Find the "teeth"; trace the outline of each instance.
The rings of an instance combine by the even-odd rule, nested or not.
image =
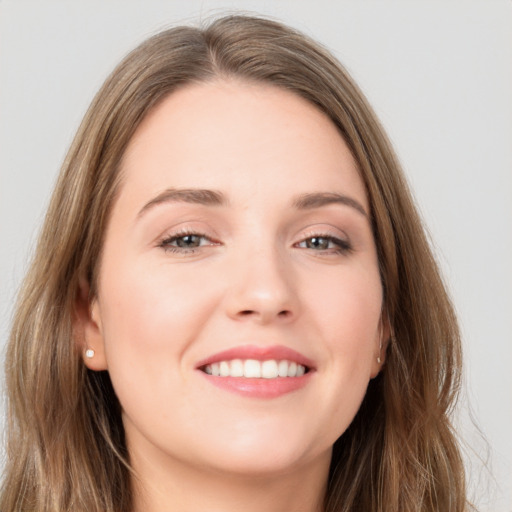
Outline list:
[[[264,378],[269,379],[276,378],[278,375],[278,363],[274,360],[270,360],[262,362],[261,367],[261,376]]]
[[[236,360],[231,361],[230,366],[230,376],[235,377],[243,377],[244,375],[244,362],[238,359]]]
[[[284,360],[282,361],[280,361],[278,365],[278,373],[279,377],[287,377],[288,375],[288,368],[289,364],[288,361]]]
[[[221,361],[219,367],[220,376],[224,377],[229,376],[230,372],[230,367],[228,362],[224,361]]]
[[[249,378],[260,378],[261,376],[261,365],[259,361],[253,360],[246,360],[244,363],[244,377]]]
[[[209,375],[220,377],[234,377],[257,378],[272,379],[280,377],[302,377],[306,372],[305,366],[296,363],[292,361],[284,360],[279,361],[275,360],[269,360],[261,361],[250,359],[244,360],[237,359],[229,361],[222,361],[206,365],[202,370]]]

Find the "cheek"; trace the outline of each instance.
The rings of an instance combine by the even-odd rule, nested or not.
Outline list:
[[[209,294],[198,293],[198,283],[190,273],[177,272],[161,263],[149,265],[142,258],[141,261],[129,262],[106,274],[102,291],[105,298],[103,308],[108,326],[115,326],[116,330],[128,332],[128,339],[137,338],[139,343],[151,344],[168,341],[176,332],[171,326],[190,323],[196,317],[201,304],[201,298]],[[153,335],[164,330],[164,339],[160,340]]]
[[[121,382],[130,389],[136,380],[142,385],[159,381],[164,388],[171,385],[171,379],[188,379],[188,374],[183,365],[191,362],[184,356],[188,349],[201,335],[218,306],[222,282],[211,277],[221,275],[217,270],[189,265],[174,265],[162,260],[148,262],[148,257],[124,258],[110,258],[115,264],[105,265],[101,290],[102,299],[102,315],[107,363],[113,382]]]
[[[142,261],[132,260],[125,263],[119,259],[114,267],[105,265],[100,291],[103,333],[108,370],[114,387],[125,412],[131,419],[154,416],[156,409],[161,417],[166,417],[171,409],[162,406],[161,398],[172,396],[175,401],[180,399],[173,393],[188,377],[183,368],[183,354],[197,337],[201,326],[200,318],[204,318],[213,301],[207,299],[212,293],[198,293],[197,283],[161,265],[148,265]]]
[[[337,339],[351,341],[350,345],[358,346],[364,341],[373,341],[380,319],[382,306],[382,291],[379,273],[368,267],[356,272],[349,269],[340,271],[337,276],[328,276],[324,281],[317,279],[314,286],[309,285],[309,303],[307,307],[315,312],[320,327],[329,333],[329,339]]]
[[[382,305],[382,290],[378,272],[367,268],[366,272],[347,272],[323,283],[318,280],[311,290],[309,303],[305,307],[312,313],[308,313],[309,321],[324,340],[327,351],[326,365],[332,368],[333,388],[345,387],[345,393],[358,389],[364,391],[371,376],[380,340],[380,321]]]

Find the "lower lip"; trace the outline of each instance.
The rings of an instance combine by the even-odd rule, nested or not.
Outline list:
[[[222,389],[244,396],[256,398],[275,398],[298,390],[306,386],[310,379],[313,372],[309,372],[299,377],[286,377],[270,379],[260,378],[224,377],[212,376],[201,371],[201,374],[212,384]]]

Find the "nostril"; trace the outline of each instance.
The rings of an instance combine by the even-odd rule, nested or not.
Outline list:
[[[239,316],[246,317],[254,315],[258,315],[258,312],[254,310],[240,310],[238,314]],[[277,313],[277,317],[282,318],[287,318],[291,316],[292,312],[288,310],[283,310]]]

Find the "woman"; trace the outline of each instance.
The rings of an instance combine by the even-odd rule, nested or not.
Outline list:
[[[324,49],[285,26],[257,18],[234,16],[220,19],[203,30],[183,27],[163,32],[136,48],[116,69],[94,99],[66,159],[48,213],[33,264],[21,292],[8,352],[9,453],[0,506],[1,510],[110,511],[194,510],[461,511],[466,507],[462,464],[449,419],[459,385],[461,356],[455,317],[396,158],[373,112],[345,71]]]

